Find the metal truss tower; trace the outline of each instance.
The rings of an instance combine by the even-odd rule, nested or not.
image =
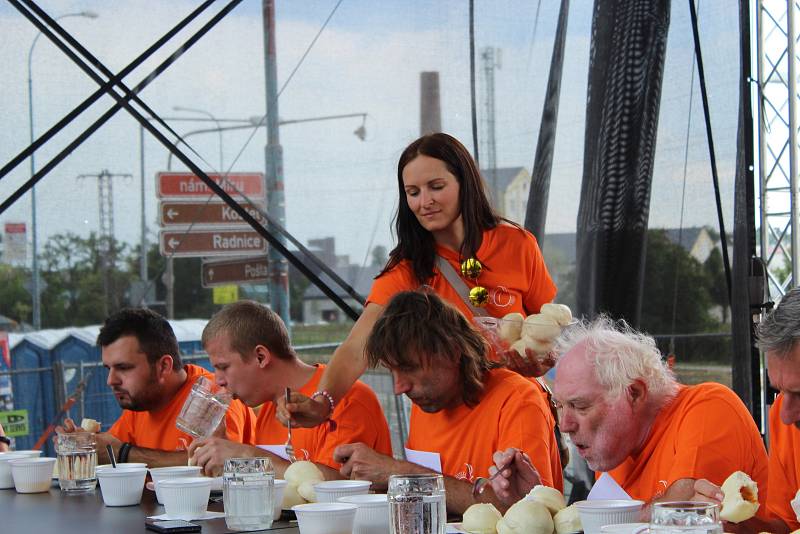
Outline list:
[[[760,255],[766,265],[770,293],[773,299],[778,299],[791,287],[798,285],[800,245],[800,230],[798,226],[798,169],[797,106],[798,102],[797,83],[797,29],[796,22],[798,6],[795,0],[757,0],[757,7],[753,47],[756,51],[758,71],[758,134],[757,161],[760,184],[759,211],[759,239]]]

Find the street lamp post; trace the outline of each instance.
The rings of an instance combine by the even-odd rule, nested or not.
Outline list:
[[[218,172],[223,175],[225,172],[223,156],[223,130],[218,119],[214,115],[207,111],[201,109],[188,107],[174,106],[172,110],[178,111],[199,113],[208,116],[217,126],[219,137],[219,167]]]
[[[40,277],[38,261],[38,246],[36,188],[35,184],[31,189],[31,216],[32,238],[32,280],[33,314],[33,325],[36,330],[41,329],[41,309],[40,286]],[[28,53],[28,87],[29,109],[29,124],[30,144],[34,144],[33,99],[32,64],[32,56],[35,46],[42,34],[40,31],[34,38]],[[63,14],[53,20],[57,20],[70,17],[97,18],[98,14],[88,11]],[[35,176],[35,151],[30,154],[30,175]]]

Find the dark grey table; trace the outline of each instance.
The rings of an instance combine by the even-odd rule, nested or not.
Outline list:
[[[164,508],[156,503],[154,493],[145,488],[140,506],[118,507],[106,507],[103,503],[99,487],[94,492],[81,495],[69,495],[61,492],[56,483],[49,492],[36,494],[19,494],[13,489],[0,490],[0,533],[38,533],[71,534],[102,533],[121,534],[151,532],[145,529],[144,522],[146,517],[164,513]],[[195,522],[202,526],[201,532],[210,534],[234,532],[227,529],[223,518]],[[288,522],[285,517],[273,523],[272,529],[263,532],[276,532],[276,534],[299,534],[296,522]],[[223,511],[222,502],[213,502],[208,505],[210,511]]]

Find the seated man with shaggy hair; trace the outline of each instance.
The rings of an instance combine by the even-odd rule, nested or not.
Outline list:
[[[378,453],[362,444],[340,445],[334,455],[344,464],[340,472],[349,478],[371,480],[375,488],[383,491],[391,474],[441,472],[445,477],[448,511],[461,514],[475,502],[490,502],[505,510],[489,489],[477,498],[470,493],[476,477],[487,476],[493,452],[499,448],[517,447],[529,454],[540,473],[543,484],[562,490],[563,484],[559,452],[554,432],[555,420],[541,393],[532,382],[488,359],[488,347],[484,339],[460,311],[434,294],[423,292],[402,292],[393,297],[373,328],[366,345],[366,355],[371,366],[383,365],[392,373],[395,394],[405,394],[412,402],[409,433],[406,445],[408,463]],[[439,462],[427,462],[427,466],[415,464],[415,459],[435,457]]]
[[[656,500],[674,501],[689,500],[695,495],[694,486],[696,479],[708,479],[719,485],[734,471],[744,471],[765,490],[767,482],[767,455],[757,427],[741,400],[728,387],[713,383],[686,386],[679,384],[663,360],[653,338],[636,331],[623,322],[616,323],[602,316],[590,323],[585,321],[565,330],[556,343],[557,358],[554,398],[559,408],[561,431],[569,434],[579,453],[594,471],[608,473],[631,497],[649,503]],[[516,502],[536,484],[538,477],[532,465],[518,451],[506,450],[495,454],[495,470],[509,465],[493,482],[496,494],[508,503]],[[763,501],[765,491],[758,495]]]

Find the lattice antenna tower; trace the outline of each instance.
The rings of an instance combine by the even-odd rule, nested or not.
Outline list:
[[[497,167],[496,146],[495,84],[495,69],[501,69],[501,49],[492,47],[484,47],[480,53],[483,73],[484,97],[484,112],[483,116],[484,132],[482,137],[481,160],[487,175],[485,178],[488,182],[494,203],[502,198],[497,189],[497,180],[496,171]]]
[[[792,287],[798,285],[800,243],[800,231],[798,227],[798,201],[797,74],[797,5],[794,0],[757,0],[758,7],[751,45],[756,52],[759,85],[758,104],[758,134],[757,161],[760,186],[759,211],[759,241],[760,255],[766,264],[770,293],[775,300]]]

